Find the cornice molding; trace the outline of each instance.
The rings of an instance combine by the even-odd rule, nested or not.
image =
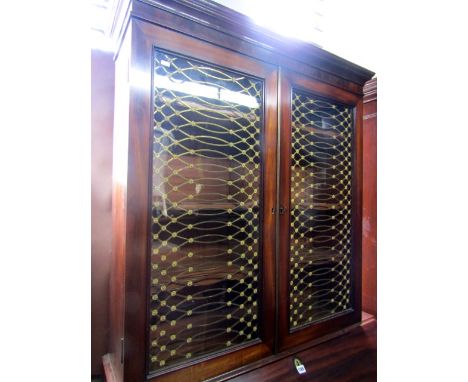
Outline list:
[[[116,0],[115,12],[110,34],[115,41],[122,38],[126,25],[131,17],[141,18],[153,23],[164,26],[154,15],[159,12],[147,12],[143,10],[152,7],[160,12],[177,16],[197,24],[265,50],[274,55],[290,57],[303,64],[337,76],[344,80],[353,82],[361,86],[375,74],[371,71],[335,55],[313,44],[282,36],[255,24],[248,16],[210,0]]]
[[[377,77],[366,82],[363,88],[364,97],[363,101],[365,103],[377,100]]]

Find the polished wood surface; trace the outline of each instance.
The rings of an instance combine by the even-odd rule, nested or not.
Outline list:
[[[363,309],[376,316],[377,316],[377,79],[372,79],[365,84],[364,91],[363,143],[364,162],[363,160],[363,172],[364,185],[363,192],[363,249],[362,268],[363,272],[362,289]]]
[[[128,143],[129,93],[129,87],[127,78],[129,67],[130,42],[128,38],[122,45],[118,58],[115,62],[115,72],[116,76],[115,87],[114,128],[113,151],[113,184],[112,207],[112,256],[110,266],[109,323],[110,332],[108,350],[109,354],[108,359],[112,364],[113,375],[117,381],[123,381],[123,363],[125,347],[125,338],[124,327],[126,306],[125,295],[126,258],[127,198]]]
[[[152,119],[150,110],[151,100],[151,60],[145,52],[147,48],[147,42],[142,39],[138,28],[131,22],[128,38],[131,39],[131,49],[129,57],[129,67],[127,75],[129,87],[128,150],[128,158],[126,212],[125,282],[125,300],[126,306],[124,324],[125,341],[124,346],[123,371],[124,380],[132,380],[139,381],[145,379],[145,363],[132,361],[137,359],[146,360],[146,326],[148,297],[147,293],[149,272],[149,224],[151,216],[149,211],[151,168],[151,133]]]
[[[184,380],[198,381],[253,361],[272,353],[274,333],[274,302],[275,290],[271,286],[275,277],[274,269],[275,221],[271,214],[276,198],[276,168],[275,164],[276,146],[276,90],[277,73],[274,67],[231,52],[135,19],[127,31],[126,41],[131,41],[133,47],[130,58],[129,81],[129,113],[128,170],[124,179],[126,195],[118,205],[126,211],[122,222],[117,227],[125,227],[125,235],[119,228],[116,232],[117,238],[125,237],[125,243],[120,247],[122,252],[116,258],[125,258],[125,303],[123,371],[123,380],[134,381],[145,380],[147,373],[146,359],[148,343],[149,276],[149,233],[150,217],[148,212],[151,201],[150,183],[152,170],[150,157],[152,125],[151,112],[151,70],[153,45],[197,58],[265,79],[265,130],[262,135],[263,174],[262,178],[264,183],[262,204],[263,212],[262,228],[263,232],[262,297],[262,342],[231,352],[222,352],[164,370],[164,376],[154,372],[149,376],[160,381]],[[116,345],[120,338],[116,329],[111,343]],[[114,355],[111,359],[115,372],[118,357]],[[126,58],[121,52],[117,61],[125,62]],[[115,345],[112,353],[118,355],[118,350]],[[146,80],[142,81],[141,73],[146,74]],[[116,183],[117,191],[121,185]]]
[[[290,335],[287,326],[287,262],[284,240],[277,242],[277,237],[288,237],[285,214],[279,218],[280,231],[278,236],[278,206],[289,206],[288,162],[283,159],[277,168],[277,148],[278,120],[282,120],[279,134],[281,151],[288,150],[290,129],[285,121],[288,95],[288,82],[341,102],[354,105],[355,110],[354,175],[353,180],[355,210],[353,214],[354,229],[353,252],[359,254],[361,240],[360,191],[362,187],[361,154],[362,85],[373,73],[311,45],[280,37],[255,26],[243,16],[206,0],[195,2],[184,0],[123,0],[118,2],[113,34],[116,40],[116,95],[114,141],[113,230],[113,248],[110,295],[110,329],[109,354],[105,359],[107,368],[117,382],[160,381],[199,381],[233,370],[241,368],[271,356],[280,350],[295,348],[312,339],[320,342],[338,330],[343,330],[360,320],[360,290],[361,264],[359,255],[355,257],[353,265],[353,278],[355,286],[353,298],[353,312],[323,322]],[[262,239],[261,340],[232,351],[227,350],[151,373],[148,362],[150,297],[151,199],[153,112],[152,106],[153,47],[161,48],[263,79],[265,83],[264,95],[265,129],[262,135],[262,216],[261,221]],[[277,90],[279,73],[287,73],[282,76],[279,96]],[[275,269],[280,269],[280,286],[277,290],[278,278]],[[279,185],[282,191],[279,204],[277,197]],[[279,243],[280,249],[279,256],[276,249]]]
[[[230,379],[221,379],[225,381],[236,382],[281,381],[285,382],[302,381],[325,382],[370,382],[377,381],[377,321],[369,317],[364,323],[345,334],[313,347],[294,354],[275,362],[237,376]],[[301,360],[306,369],[306,373],[301,375],[297,373],[293,361],[296,357]]]
[[[259,26],[246,16],[212,1],[206,0],[193,1],[189,0],[119,0],[117,7],[121,11],[116,14],[113,27],[113,35],[117,42],[115,46],[119,46],[119,39],[126,27],[126,23],[129,17],[136,17],[162,26],[167,27],[212,43],[273,64],[294,70],[321,81],[347,90],[362,95],[362,84],[374,74],[368,70],[332,54],[315,46],[296,39],[286,38]]]
[[[108,309],[109,291],[109,267],[112,245],[111,229],[112,225],[112,151],[114,96],[114,68],[113,55],[109,52],[93,50],[91,54],[91,292],[91,375],[98,375],[103,374],[101,358],[107,351],[109,331],[108,325],[109,319]]]

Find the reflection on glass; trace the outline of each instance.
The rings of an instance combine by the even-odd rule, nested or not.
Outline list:
[[[334,315],[351,308],[351,195],[352,159],[352,108],[319,98],[311,94],[293,89],[292,96],[292,137],[291,184],[290,271],[290,330],[294,329]]]
[[[154,123],[153,146],[151,292],[149,367],[151,371],[258,339],[259,249],[260,133],[263,121],[263,82],[258,79],[166,52],[154,50]]]

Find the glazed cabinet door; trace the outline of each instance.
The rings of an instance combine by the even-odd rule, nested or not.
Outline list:
[[[361,308],[360,294],[361,238],[360,210],[361,198],[361,130],[360,119],[362,106],[358,96],[292,72],[284,72],[280,78],[281,92],[280,163],[279,230],[279,301],[285,302],[278,306],[279,327],[278,348],[282,350],[337,330],[360,320]]]
[[[272,353],[274,341],[274,315],[275,217],[271,212],[276,204],[277,71],[274,67],[190,37],[140,21],[132,21],[133,47],[130,78],[135,78],[145,102],[133,103],[130,115],[141,115],[131,123],[134,130],[142,131],[147,143],[139,148],[147,152],[145,168],[132,168],[129,159],[130,170],[146,174],[146,184],[132,184],[128,187],[146,188],[148,193],[139,216],[146,216],[146,235],[140,237],[145,246],[145,260],[130,277],[145,280],[133,291],[146,299],[146,313],[144,317],[137,310],[127,309],[126,333],[132,343],[144,345],[138,348],[127,348],[125,367],[129,380],[138,381],[146,379],[198,381],[241,366]]]

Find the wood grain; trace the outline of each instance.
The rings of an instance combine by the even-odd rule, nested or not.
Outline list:
[[[124,336],[125,292],[125,280],[126,232],[126,209],[128,142],[128,97],[129,91],[127,78],[130,44],[129,37],[123,42],[119,56],[115,63],[115,72],[116,76],[115,87],[114,128],[113,151],[113,183],[112,206],[112,255],[110,265],[109,321],[110,333],[108,349],[109,354],[107,359],[112,366],[113,374],[116,381],[123,381],[123,353],[122,340]]]
[[[122,224],[117,224],[116,239],[120,249],[116,249],[117,259],[124,259],[125,272],[118,273],[120,278],[113,281],[114,285],[122,285],[125,291],[125,307],[118,305],[125,317],[123,335],[124,339],[123,369],[120,373],[118,356],[119,330],[113,330],[111,360],[117,381],[144,381],[148,374],[147,357],[149,330],[148,311],[150,307],[150,234],[149,236],[151,197],[151,136],[152,132],[151,69],[153,54],[153,45],[198,58],[265,79],[265,123],[262,146],[263,165],[262,232],[263,258],[262,271],[262,342],[245,346],[238,350],[213,354],[191,362],[169,368],[160,373],[151,373],[147,378],[162,381],[199,381],[264,357],[273,352],[274,324],[273,316],[275,290],[271,286],[275,277],[274,269],[275,223],[270,211],[274,206],[276,190],[276,166],[275,159],[277,122],[276,95],[277,72],[275,67],[170,31],[136,20],[132,20],[124,42],[131,41],[132,48],[129,57],[119,53],[118,63],[129,59],[128,77],[128,102],[129,108],[127,152],[114,151],[129,167],[122,182],[126,197],[116,198],[116,214],[122,214]],[[117,304],[112,303],[117,318],[118,299]]]
[[[363,248],[362,269],[363,273],[362,288],[362,298],[363,310],[377,316],[377,78],[366,83],[364,90],[364,109],[363,132],[363,177],[364,181],[363,196]]]
[[[273,381],[291,382],[298,381],[331,382],[371,382],[377,380],[377,323],[375,319],[371,319],[362,326],[357,327],[346,334],[263,367],[227,380],[231,382],[255,382],[260,381],[264,382]],[[300,376],[296,371],[292,361],[297,356],[303,363],[306,369],[306,373]]]
[[[112,33],[115,40],[119,39],[125,29],[128,17],[134,17],[194,36],[200,39],[282,67],[297,71],[321,81],[361,95],[362,91],[362,85],[375,74],[368,70],[321,49],[317,46],[294,39],[281,36],[257,25],[248,17],[233,10],[209,0],[200,0],[195,2],[190,0],[120,0]]]
[[[117,382],[168,381],[200,381],[272,356],[275,351],[303,346],[307,340],[322,341],[333,333],[359,321],[361,313],[360,279],[361,275],[360,251],[361,237],[360,193],[362,188],[362,86],[374,73],[308,44],[279,37],[256,26],[245,17],[207,0],[194,1],[182,0],[122,0],[118,2],[115,22],[112,28],[119,49],[116,53],[116,95],[114,141],[113,230],[113,248],[110,295],[110,327],[109,356],[105,358],[106,370],[111,370],[112,378]],[[262,185],[261,224],[262,236],[261,341],[230,351],[220,352],[149,375],[148,357],[150,293],[150,250],[151,246],[150,223],[152,162],[151,158],[152,116],[152,63],[154,46],[254,76],[265,81],[264,95],[265,125],[262,137]],[[289,85],[293,84],[355,107],[355,169],[354,186],[355,194],[353,220],[355,225],[353,247],[356,255],[353,266],[354,292],[354,311],[289,335],[287,303],[288,240],[277,240],[278,222],[277,211],[280,204],[288,209],[280,218],[280,237],[288,237],[290,148]],[[311,360],[326,362],[315,370],[318,377],[331,371],[326,366],[347,358],[344,366],[352,367],[354,358],[343,355],[337,348],[328,354],[314,351]],[[282,160],[277,167],[277,147],[278,119],[282,125],[278,135]],[[278,96],[279,72],[288,72],[282,77]],[[342,380],[338,370],[331,380]],[[283,375],[265,371],[275,378]],[[280,274],[278,290],[276,268]],[[281,190],[278,204],[277,195],[279,186]],[[275,251],[278,243],[280,252]],[[359,368],[351,373],[359,373]]]

